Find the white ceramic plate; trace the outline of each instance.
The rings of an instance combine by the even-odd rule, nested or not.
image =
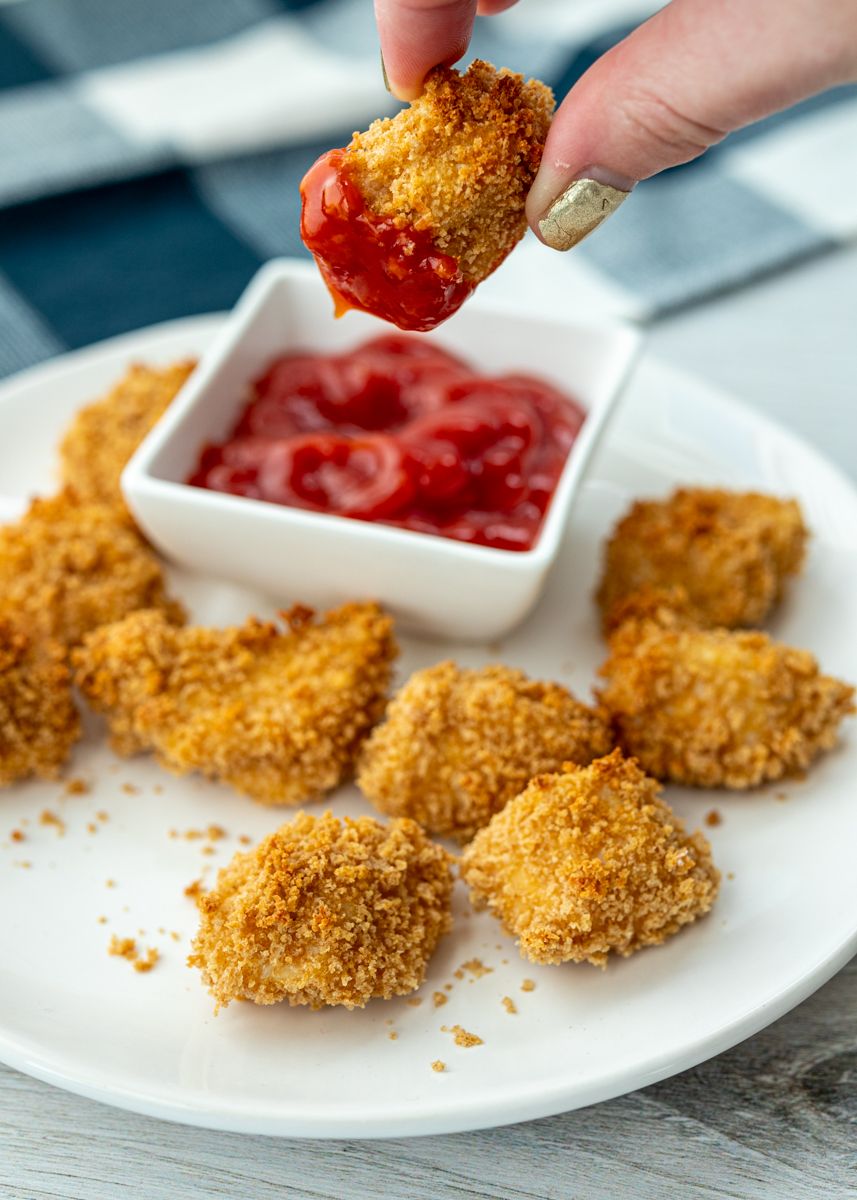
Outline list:
[[[363,1137],[451,1132],[539,1117],[606,1099],[664,1078],[733,1045],[775,1019],[820,986],[857,949],[857,877],[852,860],[857,831],[857,739],[853,730],[805,779],[745,796],[668,789],[668,799],[694,828],[715,805],[723,823],[706,829],[725,880],[714,912],[664,945],[598,970],[586,964],[537,969],[523,961],[489,915],[470,915],[463,889],[456,892],[454,932],[440,944],[415,1008],[401,998],[352,1012],[237,1003],[214,1018],[212,1001],[184,961],[197,919],[184,885],[229,860],[242,834],[256,841],[290,814],[262,808],[215,784],[164,775],[150,759],[115,760],[94,723],[69,772],[92,783],[91,793],[64,798],[61,784],[30,783],[5,790],[0,806],[0,1060],[77,1093],[154,1116],[231,1131],[298,1136]],[[782,429],[692,380],[650,363],[642,366],[592,468],[543,599],[527,623],[501,645],[455,647],[459,660],[474,667],[499,658],[536,676],[556,678],[586,696],[603,652],[590,600],[601,541],[633,496],[665,492],[678,482],[750,486],[799,497],[815,535],[806,572],[770,627],[778,636],[813,649],[827,670],[857,680],[857,493],[833,467]],[[132,357],[163,362],[205,348],[220,319],[205,318],[166,325],[64,357],[0,387],[0,514],[12,517],[26,496],[51,485],[54,444],[77,405],[106,388]],[[178,574],[173,583],[201,622],[224,623],[271,610],[263,597]],[[161,950],[161,960],[148,975],[105,953],[113,933]],[[451,653],[442,641],[407,639],[399,667],[402,677]],[[345,788],[329,804],[336,814],[370,811],[355,789]],[[459,1024],[482,1037],[483,1045],[460,1049],[440,1027]],[[229,831],[219,842],[169,836],[213,823]],[[38,820],[45,808],[65,821],[65,835]],[[492,971],[479,977],[459,967],[476,957]],[[430,997],[449,984],[447,1004],[436,1010]],[[24,828],[26,841],[10,842],[12,828]],[[508,995],[519,1010],[510,1016],[501,1002]],[[442,1074],[429,1067],[438,1058],[448,1063]]]

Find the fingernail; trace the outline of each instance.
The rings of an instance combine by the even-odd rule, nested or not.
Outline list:
[[[566,251],[578,244],[604,222],[630,196],[630,190],[622,190],[590,178],[583,178],[575,181],[553,202],[539,225],[543,240],[555,250]]]
[[[380,52],[383,78],[385,87],[388,92],[392,94],[392,90],[390,86],[383,57],[383,49]]]

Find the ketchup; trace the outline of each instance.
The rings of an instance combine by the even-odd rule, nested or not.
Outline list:
[[[334,300],[337,317],[353,307],[385,319],[406,331],[430,331],[458,310],[475,286],[463,278],[456,259],[435,249],[428,231],[419,231],[371,211],[348,173],[348,150],[336,148],[319,158],[301,182],[302,209],[301,238],[314,256]]]
[[[585,414],[575,402],[544,381],[526,375],[483,376],[435,344],[420,338],[387,334],[339,356],[293,354],[275,361],[253,386],[253,394],[228,441],[204,448],[191,485],[315,511],[377,522],[496,548],[523,551],[533,547],[547,508]]]

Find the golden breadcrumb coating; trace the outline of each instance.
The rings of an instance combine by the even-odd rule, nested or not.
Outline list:
[[[596,599],[605,614],[618,599],[645,586],[668,588],[673,585],[682,585],[705,624],[724,627],[751,626],[761,623],[773,604],[781,598],[787,577],[801,571],[808,534],[797,502],[754,493],[739,493],[716,489],[679,489],[666,501],[638,501],[617,526],[606,548],[604,573]]]
[[[565,760],[586,764],[611,750],[613,741],[603,716],[580,702],[557,683],[530,681],[524,673],[498,664],[478,670],[460,669],[450,660],[414,674],[390,703],[386,721],[375,730],[365,745],[359,764],[358,785],[379,810],[392,815],[414,817],[430,831],[467,840],[526,785],[532,775],[559,769]]]
[[[0,528],[0,615],[7,615],[35,637],[54,637],[69,647],[79,643],[87,632],[142,608],[161,608],[173,622],[184,619],[181,606],[167,597],[160,564],[138,535],[107,505],[79,502],[70,488],[50,498],[34,500],[28,512],[16,523]]]
[[[680,585],[662,588],[643,586],[639,590],[622,596],[610,605],[604,615],[604,632],[608,642],[620,627],[624,628],[624,637],[631,636],[631,630],[645,630],[652,622],[663,629],[696,628],[707,628],[709,623],[699,607],[690,602],[686,588]]]
[[[373,603],[343,605],[314,624],[312,610],[298,606],[284,615],[290,627],[282,634],[274,624],[250,618],[244,626],[219,629],[197,627],[175,628],[157,611],[136,613],[124,621],[93,632],[74,656],[79,687],[94,709],[107,715],[114,749],[122,755],[153,748],[160,764],[179,775],[196,769],[265,804],[294,804],[320,796],[350,776],[360,744],[383,713],[391,662],[396,653],[391,620]]]
[[[326,1004],[363,1007],[369,999],[410,993],[423,981],[426,965],[440,938],[451,928],[452,856],[429,840],[414,820],[400,819],[383,826],[371,817],[336,819],[329,813],[318,819],[300,812],[248,853],[239,852],[219,874],[215,889],[198,899],[201,922],[188,963],[199,968],[219,1007],[239,998],[267,1005],[287,998],[291,1005],[308,1004],[316,1010]]]
[[[626,621],[610,638],[611,654],[599,673],[608,680],[598,697],[610,715],[619,744],[656,778],[692,786],[746,788],[804,770],[821,752],[834,746],[840,721],[854,711],[854,688],[820,673],[813,654],[775,642],[764,633],[698,629],[674,623],[668,609],[661,609],[658,619]]]
[[[81,501],[115,505],[125,516],[127,512],[119,484],[121,473],[131,456],[162,415],[196,365],[194,361],[188,360],[160,369],[133,363],[124,378],[103,398],[81,409],[66,432],[60,446],[62,482],[74,488]]]
[[[356,133],[349,147],[351,176],[373,213],[402,220],[402,225],[431,232],[434,246],[457,259],[464,279],[476,284],[490,274],[526,232],[525,199],[537,172],[554,107],[553,93],[544,84],[475,60],[464,74],[440,65],[427,76],[424,94],[395,117],[375,121],[366,133]]]
[[[636,764],[616,751],[584,768],[573,768],[566,774],[540,775],[475,837],[461,859],[461,871],[477,908],[488,906],[510,934],[518,938],[522,954],[538,964],[555,964],[571,960],[604,965],[611,950],[625,957],[643,946],[658,944],[711,909],[717,893],[721,873],[713,866],[709,844],[700,832],[686,836],[683,824],[659,797],[660,788]]]
[[[65,662],[66,648],[56,640],[35,641],[9,621],[0,618],[0,787],[32,775],[48,779],[56,778],[59,768],[80,736],[80,718],[71,696],[71,676]]]

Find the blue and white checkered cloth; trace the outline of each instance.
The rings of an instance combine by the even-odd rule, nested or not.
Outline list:
[[[371,0],[0,0],[0,374],[7,374],[53,354],[158,321],[231,306],[258,266],[270,256],[305,254],[299,238],[299,179],[317,155],[397,106],[383,88]],[[551,308],[576,300],[587,308],[641,321],[758,277],[857,235],[857,86],[840,88],[732,136],[696,162],[644,182],[613,219],[570,255],[555,255],[530,237],[483,288],[499,300],[524,292],[543,297]],[[650,0],[528,0],[498,17],[479,21],[470,54],[545,79],[560,97],[600,54],[661,5]]]

